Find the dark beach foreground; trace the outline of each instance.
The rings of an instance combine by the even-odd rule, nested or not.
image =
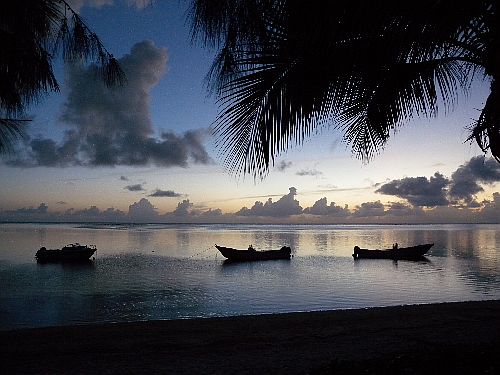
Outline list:
[[[1,374],[20,373],[96,373],[107,374],[120,373],[205,374],[266,374],[270,373],[303,374],[394,374],[437,373],[455,374],[500,373],[500,300],[491,301],[405,306],[351,310],[203,319],[56,327],[7,331],[0,332]]]

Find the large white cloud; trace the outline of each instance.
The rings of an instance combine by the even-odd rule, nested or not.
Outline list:
[[[51,139],[40,137],[28,140],[27,154],[9,162],[12,166],[58,166],[62,167],[74,165],[103,166],[128,165],[137,166],[152,164],[165,167],[176,166],[187,167],[189,162],[205,164],[211,161],[202,143],[208,130],[191,130],[179,135],[166,129],[156,136],[150,114],[151,91],[160,80],[165,72],[168,58],[166,50],[155,46],[152,41],[143,41],[133,46],[130,53],[121,58],[119,62],[127,77],[126,85],[109,89],[96,75],[95,67],[73,66],[68,69],[67,78],[68,93],[61,117],[61,121],[72,129],[66,131],[64,139],[60,142]]]
[[[327,198],[323,197],[314,203],[313,206],[304,209],[302,213],[309,214],[323,216],[344,217],[349,215],[349,210],[347,206],[341,207],[335,204],[335,202],[331,202],[329,206],[327,203]]]
[[[132,220],[140,222],[151,222],[156,220],[158,216],[158,211],[146,198],[142,198],[141,200],[130,205],[129,208],[128,215]]]
[[[264,203],[257,201],[255,203],[250,209],[244,207],[235,214],[238,216],[253,216],[284,217],[292,215],[297,215],[302,213],[302,208],[299,203],[295,198],[297,191],[295,187],[289,187],[289,193],[281,197],[277,202],[273,202],[271,197]]]
[[[189,199],[186,199],[181,202],[179,202],[176,208],[172,213],[175,216],[180,216],[184,217],[189,216],[191,215],[191,211],[193,207],[193,203],[190,202]]]

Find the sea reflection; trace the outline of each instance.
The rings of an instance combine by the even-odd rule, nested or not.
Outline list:
[[[299,311],[500,298],[500,225],[374,226],[342,226],[296,225],[292,226],[222,225],[83,225],[0,224],[0,329],[78,323],[213,316]],[[71,242],[97,245],[96,260],[83,264],[37,264],[33,256],[38,247],[56,248]],[[376,248],[390,247],[395,241],[401,246],[422,243],[434,243],[427,257],[420,261],[352,259],[353,247]],[[227,263],[213,244],[245,249],[251,244],[258,249],[277,249],[286,245],[291,247],[294,257],[290,260],[242,263]]]
[[[0,260],[19,262],[32,262],[34,253],[39,247],[58,248],[68,243],[77,242],[97,245],[99,257],[111,255],[136,253],[161,255],[179,258],[205,258],[216,253],[213,244],[245,249],[251,244],[259,250],[278,249],[284,246],[290,246],[295,256],[319,255],[341,257],[350,257],[354,246],[365,248],[389,248],[396,242],[402,247],[422,243],[435,243],[428,256],[463,258],[467,259],[476,258],[484,262],[492,263],[497,266],[500,243],[500,226],[442,226],[265,226],[226,226],[222,225],[212,226],[169,226],[165,225],[116,227],[102,226],[41,225],[23,224],[2,224],[0,228]]]
[[[93,261],[96,259],[89,259],[87,260],[81,260],[77,262],[65,262],[61,263],[55,262],[41,262],[37,261],[37,266],[41,268],[54,269],[58,269],[58,268],[78,271],[76,270],[94,269],[97,264]]]

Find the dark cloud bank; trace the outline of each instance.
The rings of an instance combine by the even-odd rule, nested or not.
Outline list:
[[[179,135],[171,131],[162,131],[157,137],[154,131],[150,111],[151,90],[160,80],[166,70],[167,54],[165,49],[156,47],[151,41],[143,41],[133,46],[131,52],[119,60],[121,65],[127,76],[127,83],[122,87],[109,89],[96,77],[95,66],[88,67],[76,66],[68,68],[67,77],[68,94],[61,117],[62,123],[71,128],[66,130],[62,142],[40,136],[26,140],[26,149],[16,159],[7,161],[10,166],[29,167],[106,166],[114,166],[118,165],[139,166],[151,164],[164,167],[178,166],[185,167],[191,162],[205,164],[211,161],[203,145],[203,141],[207,134],[207,130],[191,130]]]
[[[437,172],[431,177],[410,177],[391,181],[378,185],[377,193],[394,196],[404,201],[383,203],[379,200],[363,203],[352,208],[327,201],[326,197],[319,199],[310,207],[303,208],[297,199],[297,188],[290,187],[289,192],[275,201],[269,197],[265,202],[257,201],[249,208],[244,207],[234,213],[224,213],[219,209],[202,209],[187,199],[178,202],[177,207],[171,212],[161,214],[149,199],[143,198],[129,206],[128,213],[110,207],[102,211],[95,206],[82,210],[69,209],[62,212],[51,212],[44,202],[36,208],[24,208],[0,211],[0,221],[16,221],[87,222],[216,223],[500,223],[500,192],[494,192],[490,200],[477,201],[475,194],[484,190],[482,186],[495,183],[500,181],[500,165],[490,159],[475,157],[461,166],[448,178]],[[157,189],[147,196],[156,199],[185,197],[173,191]],[[128,190],[139,191],[143,188],[141,184],[127,186]]]
[[[471,158],[467,163],[460,166],[456,171],[452,173],[451,178],[447,178],[438,172],[429,178],[423,177],[410,177],[391,181],[380,186],[376,192],[382,194],[395,196],[406,200],[412,205],[416,207],[455,206],[460,206],[473,208],[480,207],[480,203],[476,201],[476,194],[485,190],[481,185],[491,185],[500,181],[500,164],[492,158],[487,159],[481,156]]]
[[[124,189],[132,192],[143,191],[145,190],[142,185],[143,184],[134,184],[132,185],[128,185],[124,187]]]
[[[174,197],[182,197],[183,195],[184,194],[177,193],[171,190],[164,190],[156,189],[156,190],[148,196],[153,197],[165,197],[169,198]]]
[[[441,174],[437,172],[433,176],[428,179],[425,177],[415,177],[405,178],[398,180],[394,180],[381,186],[376,192],[387,195],[392,195],[406,200],[411,204],[415,206],[441,206],[448,205],[448,201],[446,197],[446,188],[450,182],[450,181]]]

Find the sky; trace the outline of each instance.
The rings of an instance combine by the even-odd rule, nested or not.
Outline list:
[[[464,142],[469,134],[466,128],[478,115],[488,93],[488,81],[476,79],[467,97],[461,96],[451,112],[442,111],[433,119],[418,118],[397,130],[381,153],[367,164],[355,158],[342,140],[342,134],[333,128],[323,127],[303,143],[279,155],[265,180],[255,180],[251,175],[236,177],[223,168],[223,158],[210,131],[218,110],[216,98],[208,95],[205,78],[216,52],[192,42],[186,17],[188,2],[172,0],[71,0],[70,4],[79,12],[89,27],[97,33],[106,47],[119,61],[127,76],[127,86],[108,90],[93,75],[88,67],[66,66],[56,61],[55,72],[62,91],[47,95],[36,105],[31,106],[28,113],[33,119],[28,128],[28,137],[18,144],[16,153],[0,159],[0,221],[55,221],[276,223],[373,223],[500,222],[500,164],[481,152],[476,144]]]

